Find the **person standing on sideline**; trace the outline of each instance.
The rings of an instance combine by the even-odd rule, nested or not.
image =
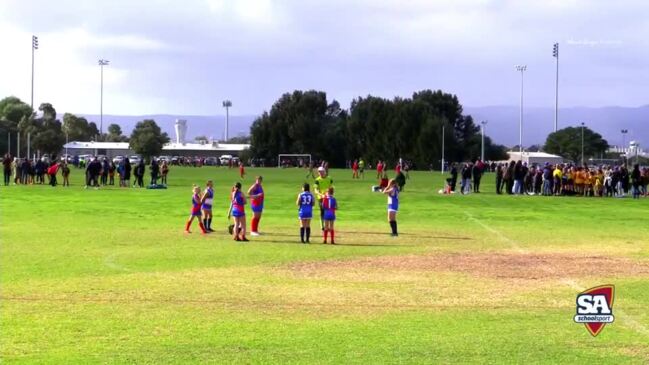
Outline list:
[[[213,186],[213,180],[208,180],[206,184],[206,189],[201,198],[201,202],[202,206],[201,206],[203,214],[203,225],[206,231],[213,232],[211,228],[212,216],[212,208],[214,195]]]
[[[108,184],[110,185],[114,185],[114,180],[116,169],[115,163],[112,160],[109,164],[108,173],[109,176],[109,180]]]
[[[382,161],[380,160],[379,159],[376,166],[377,174],[377,179],[378,179],[383,175],[384,165]]]
[[[105,186],[108,185],[108,177],[110,168],[110,164],[108,160],[108,158],[104,158],[102,162],[101,177],[101,184]]]
[[[70,169],[67,163],[68,162],[63,162],[62,166],[61,167],[61,171],[63,179],[63,186],[68,186],[69,188],[70,184],[69,181]]]
[[[473,182],[474,193],[480,193],[480,186],[481,178],[485,168],[485,164],[478,158],[472,168]]]
[[[393,179],[389,181],[387,188],[383,190],[383,194],[387,194],[387,203],[388,221],[390,225],[392,233],[390,234],[394,237],[398,236],[396,216],[398,211],[399,205],[399,189],[395,180]]]
[[[58,172],[59,166],[58,164],[54,163],[48,168],[48,174],[50,178],[50,184],[53,188],[54,187],[57,185],[57,181],[56,176]]]
[[[167,177],[169,170],[169,166],[167,162],[168,161],[163,161],[161,167],[161,184],[166,185],[167,183]]]
[[[464,194],[469,194],[471,191],[471,184],[472,168],[471,164],[467,163],[465,163],[463,168],[462,169],[461,174],[462,178],[461,187],[461,193]]]
[[[498,195],[502,194],[503,177],[504,173],[502,164],[498,163],[496,167],[496,192]]]
[[[303,184],[302,192],[297,197],[296,205],[298,206],[298,217],[300,221],[300,237],[302,243],[310,243],[310,237],[311,231],[310,226],[310,222],[312,218],[312,212],[314,204],[314,198],[310,191],[310,187],[308,183]]]
[[[233,239],[236,241],[248,241],[245,235],[246,229],[245,210],[245,206],[246,200],[244,195],[241,191],[241,182],[236,182],[232,189],[231,198],[230,214],[233,218],[234,227],[233,230]]]
[[[360,160],[359,158],[358,165],[360,178],[364,179],[365,162],[362,157]]]
[[[326,171],[324,167],[319,167],[318,172],[319,176],[315,180],[315,191],[319,206],[320,210],[321,229],[324,231],[325,230],[324,221],[324,215],[323,200],[329,188],[333,186],[333,179],[327,175]]]
[[[189,219],[186,223],[185,228],[185,233],[191,233],[190,228],[194,218],[197,218],[200,229],[203,234],[207,233],[203,224],[201,221],[201,199],[200,194],[201,190],[199,186],[194,185],[192,191],[193,195],[192,196],[192,206]]]
[[[454,192],[456,191],[456,186],[457,182],[458,174],[457,164],[455,162],[451,164],[451,171],[450,169],[451,179],[450,183],[451,187],[451,191]]]
[[[145,172],[145,167],[143,159],[140,159],[139,163],[138,164],[135,169],[135,174],[136,180],[133,185],[137,184],[137,186],[141,188],[144,187],[143,179]]]
[[[9,186],[11,177],[12,157],[9,153],[6,153],[2,161],[3,167],[4,180],[4,184],[5,186]]]
[[[124,169],[123,173],[124,187],[129,187],[130,185],[130,180],[132,168],[130,161],[127,157],[125,157],[123,163],[124,161]]]
[[[155,158],[152,158],[150,166],[150,172],[151,178],[150,185],[157,185],[158,175],[159,177],[160,169],[159,164]]]
[[[257,176],[254,184],[248,189],[247,194],[251,201],[251,209],[253,213],[253,217],[251,220],[251,236],[259,236],[260,234],[258,230],[261,217],[263,212],[264,202],[264,193],[262,185],[263,177],[261,176]]]
[[[337,205],[337,201],[334,197],[334,189],[332,186],[328,188],[325,196],[322,200],[322,205],[324,209],[323,219],[324,221],[324,229],[323,234],[324,238],[323,243],[327,244],[327,239],[328,233],[331,238],[330,243],[335,245],[335,238],[334,223],[336,218],[335,214],[338,207]]]
[[[640,188],[642,181],[642,175],[640,171],[639,164],[634,164],[634,166],[631,174],[632,192],[633,199],[639,199],[640,197]]]

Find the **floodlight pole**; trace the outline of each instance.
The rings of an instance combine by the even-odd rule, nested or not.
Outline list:
[[[583,121],[581,124],[581,164],[583,167],[584,163],[584,128],[585,124]]]
[[[441,164],[441,173],[444,174],[445,170],[445,126],[443,123],[442,128],[442,151]]]
[[[482,121],[481,122],[481,161],[485,162],[485,144],[484,140],[485,136],[485,130],[486,124],[489,122],[486,120]]]
[[[556,69],[555,92],[555,105],[554,126],[554,132],[558,131],[558,111],[559,89],[559,43],[555,43],[553,49],[553,56],[556,60]]]
[[[227,142],[229,138],[229,107],[233,106],[232,105],[232,102],[229,100],[224,100],[222,104],[223,106],[226,110],[226,115],[225,134],[225,142]]]
[[[98,63],[100,66],[101,81],[100,82],[100,132],[99,130],[100,137],[103,133],[103,67],[109,65],[109,60],[102,59],[98,59]]]
[[[519,151],[521,161],[523,158],[523,145],[522,138],[523,118],[523,114],[524,80],[524,73],[526,70],[527,65],[517,65],[515,69],[521,73],[521,79],[520,100],[520,104],[519,127]]]
[[[628,133],[628,129],[623,129],[621,130],[622,138],[622,142],[623,140],[622,147],[622,152],[623,152],[625,157],[624,158],[625,168],[627,165],[627,158],[625,148],[626,150],[625,145],[626,141],[625,140],[626,134]]]
[[[38,49],[38,37],[34,35],[32,37],[32,53],[31,74],[31,104],[30,104],[33,111],[34,103],[34,68],[35,54],[35,50]]]

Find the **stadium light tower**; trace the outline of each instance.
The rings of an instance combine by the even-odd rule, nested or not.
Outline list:
[[[622,138],[622,152],[624,155],[625,156],[624,159],[625,166],[627,165],[626,150],[625,144],[626,142],[626,134],[628,133],[628,129],[623,129],[621,130]]]
[[[100,94],[100,137],[103,133],[103,67],[109,65],[109,61],[104,59],[99,59],[98,62],[101,72]]]
[[[226,115],[225,134],[225,142],[227,142],[229,138],[229,108],[232,107],[232,102],[229,100],[225,100],[222,104],[223,106],[226,110]]]
[[[33,35],[32,38],[32,49],[31,80],[31,105],[33,111],[34,101],[34,66],[35,54],[35,50],[37,50],[39,45],[38,38],[37,36]]]
[[[559,83],[559,43],[554,43],[553,50],[553,56],[556,60],[556,69],[555,92],[555,105],[554,126],[554,132],[558,131],[558,117]]]
[[[521,79],[520,100],[520,104],[519,127],[519,146],[520,158],[522,161],[523,155],[522,129],[523,127],[523,100],[524,92],[523,94],[524,86],[524,73],[527,67],[526,65],[517,65],[515,69],[521,73]]]
[[[481,161],[485,162],[485,144],[484,140],[485,136],[485,128],[488,122],[487,120],[483,120],[482,122],[481,120]]]
[[[585,123],[583,122],[581,122],[581,164],[583,167],[584,163],[584,131]]]

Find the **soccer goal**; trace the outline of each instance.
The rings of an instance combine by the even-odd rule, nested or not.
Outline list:
[[[278,154],[278,167],[301,167],[310,166],[312,161],[311,154]]]

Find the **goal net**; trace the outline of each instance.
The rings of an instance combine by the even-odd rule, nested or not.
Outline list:
[[[312,161],[311,154],[278,154],[278,167],[309,167]]]

